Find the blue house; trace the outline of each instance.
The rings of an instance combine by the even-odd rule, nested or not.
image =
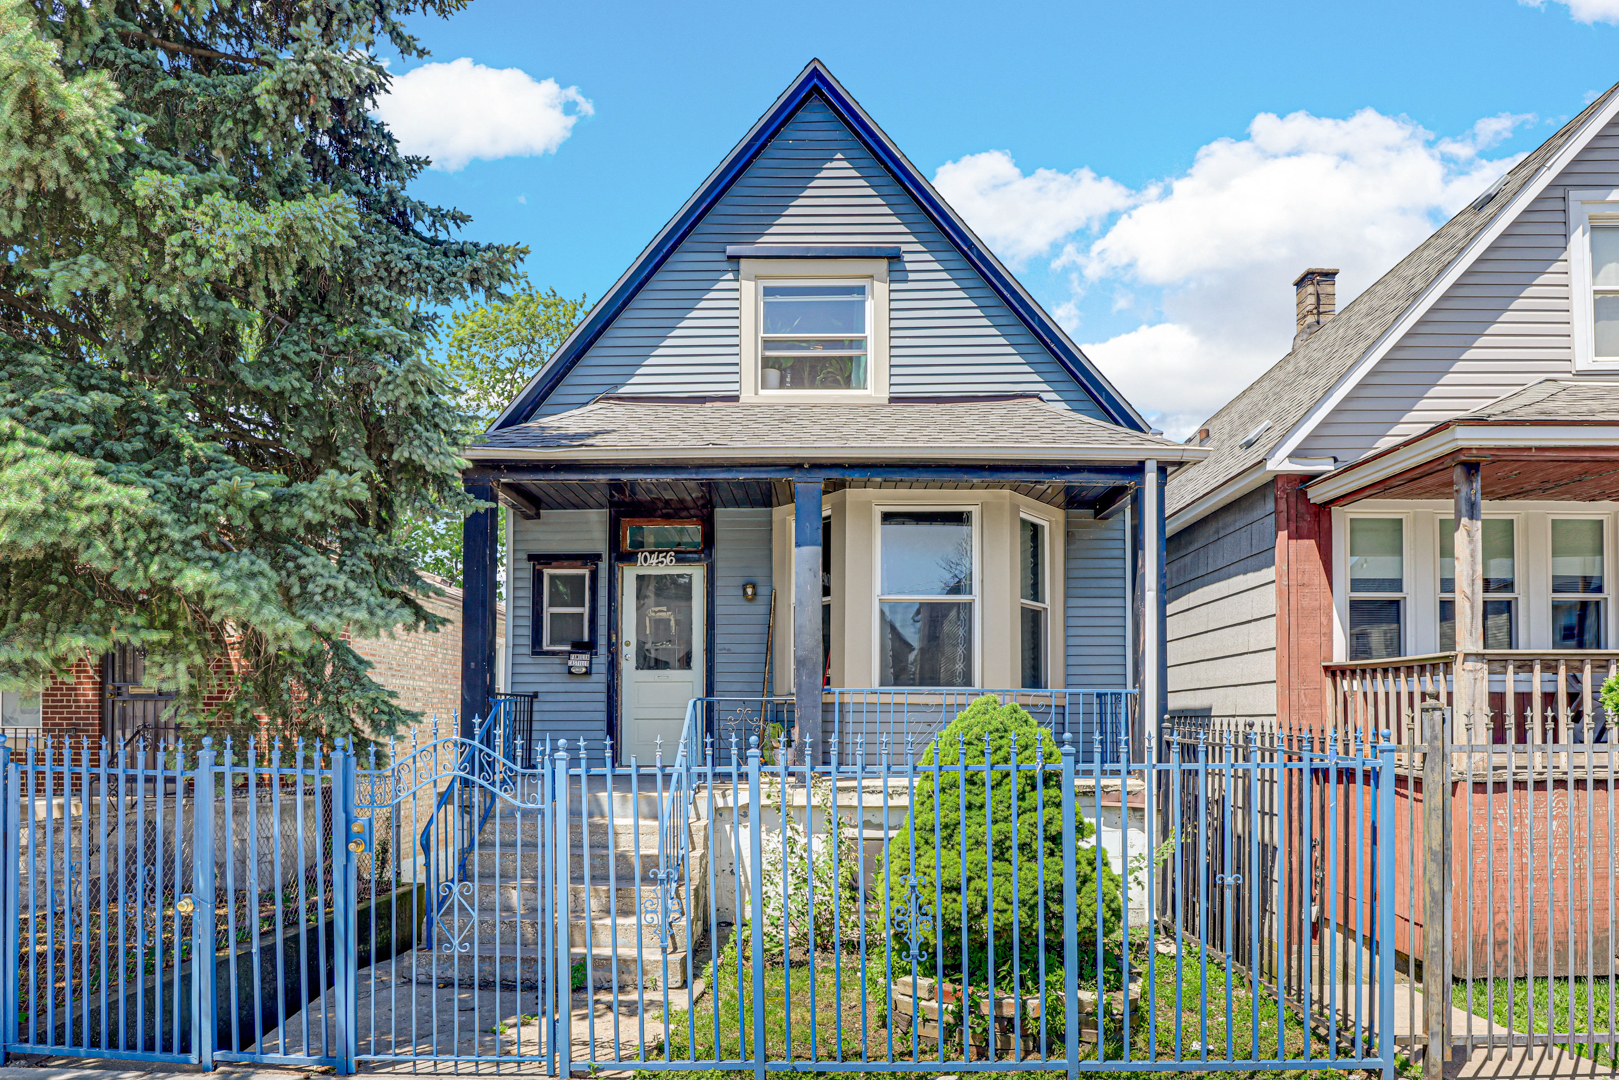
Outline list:
[[[479,441],[467,449],[466,489],[507,507],[505,658],[495,656],[496,514],[476,513],[465,524],[464,716],[486,716],[498,688],[533,712],[524,740],[585,740],[593,757],[608,739],[619,762],[674,754],[677,738],[757,734],[780,722],[796,750],[818,760],[920,744],[985,687],[1074,734],[1082,754],[1115,757],[1164,711],[1163,499],[1167,474],[1207,453],[1156,435],[818,61],[811,62],[666,225]]]

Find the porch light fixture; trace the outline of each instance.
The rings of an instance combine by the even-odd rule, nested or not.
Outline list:
[[[742,589],[742,593],[745,600],[752,601],[757,598],[757,585],[754,581],[743,582]]]

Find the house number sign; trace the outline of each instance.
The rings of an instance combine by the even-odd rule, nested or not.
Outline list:
[[[674,551],[643,551],[637,553],[636,566],[674,566],[676,561]]]

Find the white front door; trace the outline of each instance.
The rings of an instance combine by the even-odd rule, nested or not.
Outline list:
[[[704,616],[706,606],[705,567],[701,565],[627,566],[622,569],[621,688],[621,718],[618,760],[627,764],[633,755],[640,764],[652,765],[661,738],[664,763],[672,765],[688,702],[703,695],[706,631]]]

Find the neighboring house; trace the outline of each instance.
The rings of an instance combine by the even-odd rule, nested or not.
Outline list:
[[[94,662],[81,659],[68,679],[52,679],[41,691],[0,693],[0,728],[12,741],[29,740],[40,735],[96,742],[105,737],[114,748],[136,738],[168,738],[176,732],[171,710],[174,693],[148,677],[143,651],[132,647],[122,647]],[[401,707],[423,713],[427,729],[436,716],[447,730],[460,705],[462,591],[428,574],[444,595],[422,601],[431,612],[448,620],[448,624],[436,633],[404,633],[350,641],[356,652],[373,663],[372,678],[395,695]]]
[[[1351,732],[1406,724],[1421,692],[1457,693],[1458,728],[1472,718],[1477,738],[1521,739],[1528,710],[1578,734],[1619,640],[1613,573],[1619,490],[1619,97],[1619,86],[1605,93],[1337,314],[1333,302],[1335,270],[1311,268],[1298,278],[1298,332],[1291,352],[1221,410],[1188,442],[1210,455],[1171,478],[1168,489],[1169,709],[1281,723],[1284,729]]]
[[[818,61],[811,62],[671,220],[466,456],[468,490],[507,505],[509,690],[537,694],[536,734],[599,755],[610,738],[619,760],[675,754],[690,700],[704,699],[692,739],[759,733],[770,719],[792,721],[796,747],[853,754],[856,720],[873,761],[885,735],[897,763],[979,688],[1003,689],[1077,736],[1081,753],[1117,754],[1139,690],[1148,716],[1161,710],[1161,486],[1171,470],[1208,452],[1162,439],[1111,386]],[[468,519],[465,715],[484,715],[498,655],[491,618],[496,549],[492,510]],[[826,727],[791,720],[816,713]]]

